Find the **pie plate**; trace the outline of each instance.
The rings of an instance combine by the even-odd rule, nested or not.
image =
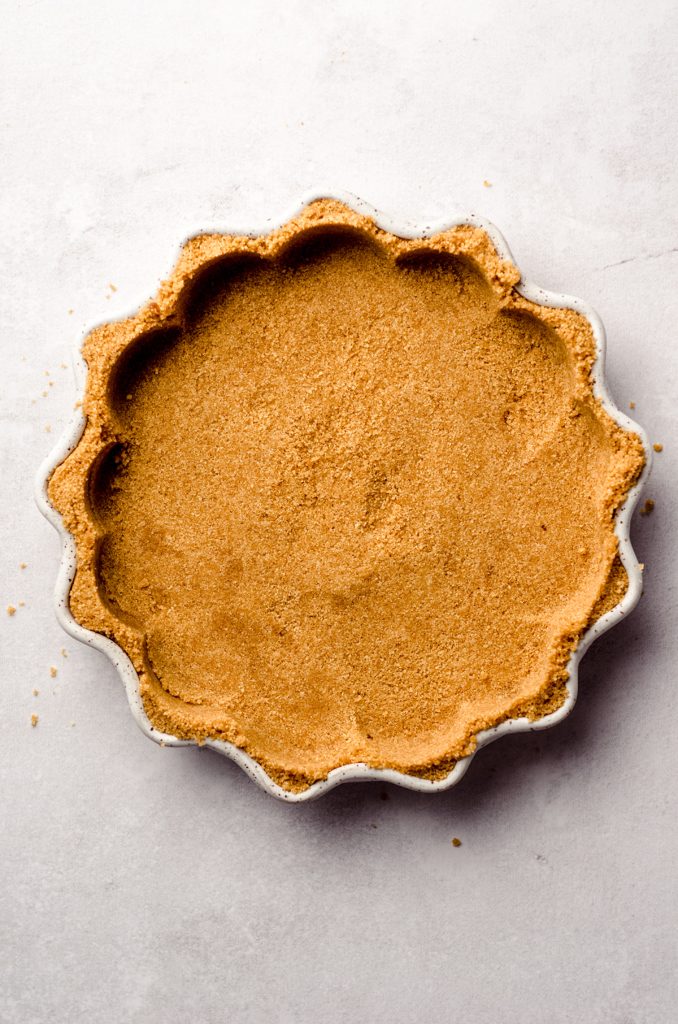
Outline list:
[[[216,739],[207,739],[202,744],[230,758],[269,794],[290,803],[313,800],[341,783],[362,780],[388,782],[421,792],[437,792],[450,788],[462,778],[478,750],[507,733],[540,730],[556,725],[572,711],[577,695],[579,662],[593,641],[632,611],[642,592],[642,571],[633,552],[629,534],[632,513],[650,471],[651,449],[643,429],[616,407],[606,388],[604,377],[605,331],[597,314],[584,301],[561,294],[548,292],[522,279],[515,287],[520,296],[539,306],[572,309],[588,320],[597,350],[591,373],[593,392],[608,414],[624,430],[639,436],[645,455],[645,467],[615,516],[614,528],[618,543],[619,556],[628,577],[628,588],[619,603],[600,617],[583,634],[567,665],[566,699],[557,710],[538,719],[514,718],[477,734],[475,751],[459,760],[444,778],[428,779],[362,763],[345,764],[330,771],[326,777],[299,791],[288,790],[273,780],[256,760],[234,744]],[[78,408],[70,425],[40,468],[36,483],[37,506],[61,536],[61,556],[55,591],[56,612],[62,627],[74,638],[102,652],[113,662],[122,680],[133,715],[145,735],[166,746],[181,746],[195,743],[157,730],[148,718],[140,694],[140,679],[130,659],[119,645],[107,637],[83,627],[70,613],[69,598],[76,571],[76,542],[49,498],[48,485],[53,472],[77,446],[85,428],[85,416]],[[484,230],[502,260],[514,262],[504,238],[493,225],[473,214],[458,216],[440,224],[419,224],[392,220],[353,195],[323,191],[310,194],[282,219],[265,223],[262,231],[227,230],[223,234],[255,236],[268,233],[298,215],[312,200],[334,198],[396,237],[407,239],[428,238],[455,227],[466,225]],[[87,368],[79,349],[75,356],[75,368],[80,395],[84,393]]]

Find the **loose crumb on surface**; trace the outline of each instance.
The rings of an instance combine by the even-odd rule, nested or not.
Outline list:
[[[27,563],[23,562],[19,563],[19,567],[22,571],[23,570],[27,568]]]
[[[633,410],[636,408],[636,404],[635,401],[630,401],[629,403],[629,407],[632,411]]]
[[[457,847],[461,847],[462,843],[460,839],[456,837],[454,837],[451,841],[452,845],[456,848]]]
[[[62,656],[62,657],[66,658],[68,657],[68,653],[66,649],[62,647],[60,652]]]
[[[10,604],[9,604],[6,609],[9,616],[13,616],[14,615],[16,611],[16,607],[14,605]]]
[[[49,393],[47,389],[46,389],[42,391],[42,397],[47,397],[48,393]]]
[[[46,426],[45,424],[45,432],[50,433],[51,431],[51,425],[47,424]]]
[[[645,563],[638,563],[638,567],[639,571],[643,572],[645,568]]]
[[[663,451],[663,444],[658,442],[654,442],[653,447],[654,451],[658,453]]]
[[[39,694],[39,690],[36,688],[34,688],[32,692],[34,697],[37,697]]]
[[[34,729],[37,725],[39,720],[39,716],[35,713],[31,715],[31,725]]]
[[[60,365],[60,368],[65,369],[69,368],[68,367],[67,363],[63,362],[62,362],[58,365]]]
[[[20,600],[18,603],[18,606],[21,607],[25,607],[25,602],[24,600]]]
[[[492,187],[492,183],[488,180],[484,180],[483,182],[483,186],[486,188],[490,188]]]
[[[71,727],[75,727],[76,724],[75,721],[71,721],[70,726]]]
[[[50,666],[50,676],[54,679],[57,675],[57,669],[54,665]]]
[[[66,312],[68,312],[68,315],[72,315],[74,311],[73,309],[70,309]]]
[[[112,292],[117,292],[117,286],[112,283],[109,283],[109,286],[108,286]]]
[[[645,502],[643,506],[640,511],[640,516],[646,516],[650,515],[653,511],[655,507],[655,500],[648,498]]]

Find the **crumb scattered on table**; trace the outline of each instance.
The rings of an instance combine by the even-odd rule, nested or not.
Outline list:
[[[34,697],[37,697],[39,694],[39,690],[36,688],[34,688],[32,692]]]
[[[16,612],[16,608],[13,604],[9,604],[6,609],[7,613],[9,616],[13,616]]]
[[[52,665],[51,667],[50,665],[50,676],[54,679],[57,675],[57,670],[56,666]]]
[[[629,403],[629,407],[632,411],[633,410],[636,408],[636,404],[634,401],[630,401]]]
[[[492,183],[488,180],[484,180],[483,182],[483,186],[486,188],[490,188],[492,187]]]
[[[25,602],[24,600],[20,600],[18,603],[18,606],[21,607],[25,607]]]
[[[68,309],[68,315],[72,315],[74,311],[73,309]]]
[[[456,837],[454,837],[451,841],[452,845],[456,848],[457,847],[461,847],[462,843],[460,839]]]
[[[39,720],[39,716],[35,713],[31,715],[31,725],[34,729],[37,725]]]
[[[45,427],[45,432],[50,433],[51,431],[51,425],[47,424]]]
[[[19,563],[19,567],[22,571],[23,570],[27,568],[27,563],[23,562]]]
[[[68,657],[68,653],[65,648],[62,647],[60,652],[62,656],[62,657],[66,658]]]
[[[658,442],[657,442],[653,444],[653,448],[655,452],[659,452],[658,453],[663,451],[663,444]]]
[[[647,516],[651,514],[655,507],[655,500],[648,498],[645,502],[643,506],[640,511],[640,516]]]

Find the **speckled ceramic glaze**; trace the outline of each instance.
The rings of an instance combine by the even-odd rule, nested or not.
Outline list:
[[[651,460],[650,446],[643,430],[615,406],[606,388],[604,378],[605,333],[599,317],[587,304],[578,299],[544,290],[522,280],[516,291],[532,302],[543,306],[570,308],[585,316],[591,325],[597,348],[597,356],[592,372],[595,394],[611,417],[625,430],[638,434],[644,446],[646,463],[641,476],[614,519],[620,557],[628,576],[628,589],[620,603],[599,619],[582,637],[568,664],[567,699],[557,711],[534,722],[525,718],[509,720],[477,735],[477,750],[507,733],[543,729],[555,725],[568,715],[575,703],[578,687],[578,665],[586,650],[595,639],[618,622],[634,608],[642,592],[642,573],[632,548],[629,535],[631,516],[650,470]],[[56,612],[62,627],[74,638],[102,652],[112,661],[121,676],[132,712],[139,726],[148,737],[169,746],[183,746],[192,743],[160,732],[152,726],[145,712],[139,691],[139,680],[132,663],[120,647],[110,639],[86,629],[73,619],[69,609],[69,595],[76,568],[76,551],[74,539],[65,529],[60,516],[48,498],[47,485],[53,471],[77,445],[85,426],[84,416],[79,410],[63,436],[40,468],[36,484],[36,498],[39,509],[61,535],[62,551],[55,591]],[[460,760],[443,780],[432,781],[411,776],[389,769],[377,769],[362,763],[347,764],[330,772],[326,778],[299,792],[289,792],[273,782],[261,766],[245,752],[232,744],[210,739],[205,745],[232,759],[256,782],[271,795],[289,802],[311,801],[343,782],[362,780],[388,782],[422,792],[439,792],[456,784],[466,772],[475,753]],[[334,198],[373,220],[384,230],[404,238],[428,237],[458,225],[471,225],[487,232],[501,258],[514,262],[506,242],[494,226],[473,214],[456,217],[442,224],[415,224],[393,221],[350,194],[321,191],[310,194],[282,219],[266,223],[261,233],[226,229],[227,234],[263,234],[291,219],[308,203],[318,198]],[[84,391],[86,368],[79,350],[74,358],[79,390]]]

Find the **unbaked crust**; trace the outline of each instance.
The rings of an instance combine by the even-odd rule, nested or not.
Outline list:
[[[139,676],[141,696],[149,719],[158,730],[201,742],[210,737],[234,742],[261,763],[271,777],[285,788],[302,790],[341,764],[359,760],[377,767],[392,767],[407,773],[434,779],[446,775],[457,760],[473,751],[477,732],[519,715],[537,719],[561,706],[566,696],[567,662],[584,631],[622,598],[627,586],[626,574],[619,560],[617,540],[614,530],[614,516],[643,468],[644,454],[640,438],[616,425],[593,393],[591,372],[597,353],[589,322],[574,310],[546,308],[528,301],[515,290],[520,277],[516,267],[500,258],[487,234],[477,227],[459,226],[429,239],[404,240],[381,230],[368,218],[333,200],[320,200],[310,204],[292,221],[262,237],[203,235],[186,242],[174,272],[162,286],[156,298],[130,319],[101,326],[88,336],[82,349],[89,369],[84,404],[86,426],[78,446],[54,472],[49,485],[50,497],[77,543],[78,568],[70,596],[71,612],[81,625],[114,639],[129,656]],[[363,606],[372,600],[368,587],[381,588],[373,603],[373,647],[378,648],[381,629],[393,629],[393,617],[409,611],[410,619],[401,624],[405,635],[412,622],[413,601],[392,612],[394,585],[383,583],[380,574],[386,549],[392,551],[398,529],[398,558],[416,547],[413,540],[408,549],[407,537],[416,538],[430,525],[430,510],[420,521],[410,518],[377,522],[370,496],[366,491],[365,519],[360,529],[359,549],[350,537],[346,551],[361,560],[358,575],[329,586],[326,576],[321,580],[332,599],[312,605],[312,615],[326,618],[326,630],[309,633],[302,600],[280,628],[296,628],[307,644],[302,653],[272,648],[268,637],[269,619],[257,634],[269,660],[265,664],[283,666],[274,680],[266,676],[259,704],[249,679],[243,682],[241,704],[218,676],[190,679],[181,671],[180,652],[173,652],[167,663],[178,670],[158,670],[157,661],[163,662],[162,646],[149,654],[149,632],[168,637],[167,617],[171,610],[155,602],[159,611],[148,610],[139,618],[136,611],[145,601],[129,603],[139,586],[139,574],[128,577],[119,552],[139,550],[114,541],[125,533],[126,525],[110,513],[110,494],[128,489],[127,502],[138,500],[138,493],[127,487],[128,461],[134,458],[136,439],[125,435],[136,414],[116,407],[115,387],[120,368],[138,339],[152,339],[157,332],[174,331],[184,348],[194,336],[203,345],[203,334],[185,318],[196,315],[194,306],[202,301],[211,316],[212,292],[201,301],[198,282],[216,269],[227,268],[227,260],[249,256],[256,260],[251,276],[246,266],[242,273],[242,284],[229,285],[236,298],[242,294],[242,304],[255,302],[258,290],[273,305],[282,285],[309,289],[318,266],[322,288],[332,284],[331,272],[338,282],[350,282],[350,273],[364,267],[387,297],[392,293],[404,306],[404,312],[386,313],[386,335],[371,327],[365,334],[393,345],[394,360],[383,359],[377,384],[374,380],[374,359],[362,353],[364,388],[378,387],[380,396],[389,386],[389,373],[394,374],[392,384],[403,394],[403,380],[395,380],[396,348],[403,340],[392,325],[405,322],[420,346],[426,343],[426,327],[421,325],[421,310],[414,296],[409,309],[398,288],[396,262],[418,253],[424,258],[452,259],[442,270],[427,265],[406,271],[430,290],[433,313],[440,316],[441,288],[450,286],[451,305],[477,286],[480,290],[477,305],[468,307],[482,346],[484,316],[500,343],[504,335],[515,343],[515,330],[525,331],[526,344],[530,346],[530,330],[536,331],[536,347],[542,344],[540,324],[548,334],[545,346],[557,338],[558,354],[552,358],[568,363],[564,371],[560,365],[554,370],[546,358],[544,371],[552,383],[560,381],[567,390],[558,397],[559,406],[552,433],[533,442],[527,434],[531,421],[523,415],[526,394],[519,388],[504,412],[506,431],[519,428],[523,433],[515,448],[515,460],[524,459],[525,444],[531,444],[552,468],[554,445],[561,444],[567,452],[569,423],[576,420],[582,462],[591,478],[577,481],[583,498],[595,511],[595,524],[579,523],[575,509],[554,521],[557,530],[571,530],[573,544],[582,532],[581,559],[563,578],[572,588],[562,594],[562,607],[556,608],[544,636],[549,635],[548,650],[539,652],[545,667],[539,678],[532,679],[521,688],[518,681],[502,680],[500,671],[465,687],[458,680],[445,690],[448,668],[445,657],[451,658],[442,629],[432,636],[431,644],[440,646],[439,676],[431,677],[429,667],[425,682],[413,683],[417,655],[425,650],[422,639],[411,639],[408,655],[415,659],[409,675],[401,673],[403,681],[400,691],[393,681],[399,677],[394,663],[374,686],[375,669],[366,652],[366,627],[371,621],[365,610],[355,611],[356,580],[360,575]],[[314,684],[313,667],[323,661],[322,656],[311,664],[307,655],[309,638],[320,638],[327,646],[324,653],[331,664],[349,664],[351,642],[366,666],[362,683],[359,672],[350,683],[331,673]],[[424,546],[419,556],[432,569],[428,576],[418,575],[415,555],[404,562],[414,584],[433,575],[436,602],[448,596],[438,578],[437,555]],[[533,602],[535,623],[543,613],[539,594],[519,591],[521,573],[519,565],[515,572],[517,591],[506,587],[506,614],[510,623],[517,592],[526,608]],[[297,476],[304,473],[303,460],[333,459],[338,442],[334,439],[335,448],[300,447],[295,465]],[[488,630],[496,632],[497,642],[506,662],[513,656],[511,631],[503,634],[495,600],[492,620],[487,623]],[[348,233],[324,251],[307,258],[304,249],[316,233],[319,240],[336,230]],[[308,496],[295,485],[280,516],[295,503],[295,523]],[[231,625],[222,626],[213,629],[216,646],[222,629],[236,659],[238,640]],[[373,575],[364,571],[363,563],[371,547],[375,550],[380,546]],[[201,579],[196,582],[196,594],[208,594],[220,614],[211,584]],[[469,675],[474,662],[472,649],[454,663]],[[457,589],[463,573],[463,551],[454,556],[454,578]],[[489,584],[469,576],[468,589],[480,594],[480,601]],[[272,390],[297,386],[284,380],[284,368],[271,383]],[[468,379],[457,369],[448,382],[452,388],[458,379],[468,391]],[[268,279],[268,267],[283,267],[286,278]],[[190,636],[190,610],[182,605],[182,626]],[[108,460],[105,487],[97,482],[98,467]],[[340,704],[324,698],[318,703],[319,691],[341,694]],[[491,496],[493,516],[504,498],[499,491]],[[247,606],[238,605],[238,622],[248,621]],[[497,377],[507,369],[497,348]],[[331,501],[321,490],[313,495],[315,504]],[[149,388],[141,371],[139,395],[143,398]],[[290,705],[289,694],[296,686],[303,697]],[[445,708],[455,723],[454,730],[446,732]],[[443,370],[429,386],[429,394],[440,386]],[[433,696],[419,700],[419,692],[428,685]],[[109,543],[114,551],[108,562],[101,555]],[[548,420],[536,418],[534,429],[538,434]],[[255,592],[250,596],[251,620],[255,621]],[[525,567],[534,553],[521,547]],[[219,323],[209,328],[219,344]],[[222,316],[225,307],[221,299],[214,316]],[[375,740],[370,723],[376,723],[381,732]],[[241,563],[238,572],[243,573],[243,559],[237,551],[233,557]],[[520,362],[521,382],[530,376]],[[523,316],[527,318],[517,329],[513,318]],[[343,375],[338,382],[346,390],[349,378]],[[246,712],[249,707],[257,722],[247,721]],[[168,554],[169,563],[160,563],[164,573],[175,555]],[[355,623],[357,614],[368,616],[360,621],[360,633]],[[493,473],[489,473],[486,480],[491,494]],[[481,549],[476,562],[486,567]],[[327,306],[321,306],[319,315],[328,317]],[[184,434],[193,429],[187,416]],[[465,705],[461,724],[457,707]],[[288,255],[296,245],[301,256]],[[435,608],[431,604],[430,619],[435,620]],[[355,459],[366,459],[362,448]],[[294,550],[290,548],[290,564],[294,564]],[[161,359],[158,372],[162,375],[165,365]],[[508,505],[502,520],[512,514]],[[229,590],[229,609],[235,599]],[[462,459],[454,470],[465,469]],[[408,463],[406,450],[400,463]],[[572,593],[581,597],[573,605]],[[282,345],[287,334],[281,327]],[[337,338],[344,326],[338,322]],[[135,398],[134,388],[129,400],[133,405]],[[289,392],[299,402],[298,391]],[[258,504],[257,515],[266,514]],[[286,576],[282,582],[293,590]],[[195,456],[205,460],[204,450]],[[506,451],[511,452],[509,433]],[[167,602],[175,600],[169,590]],[[472,473],[472,460],[465,455]],[[362,301],[359,287],[356,301]],[[148,469],[157,475],[156,465]],[[181,536],[174,545],[181,548]],[[419,617],[415,629],[422,629]],[[232,536],[242,539],[236,529]],[[147,543],[155,544],[155,534]],[[220,356],[222,369],[227,362]],[[233,453],[225,452],[227,462]],[[257,373],[264,372],[257,362]],[[201,386],[211,387],[208,379]],[[239,584],[241,594],[247,586]],[[282,548],[275,549],[279,559]],[[326,495],[337,493],[326,489]],[[309,694],[305,705],[303,694]]]

